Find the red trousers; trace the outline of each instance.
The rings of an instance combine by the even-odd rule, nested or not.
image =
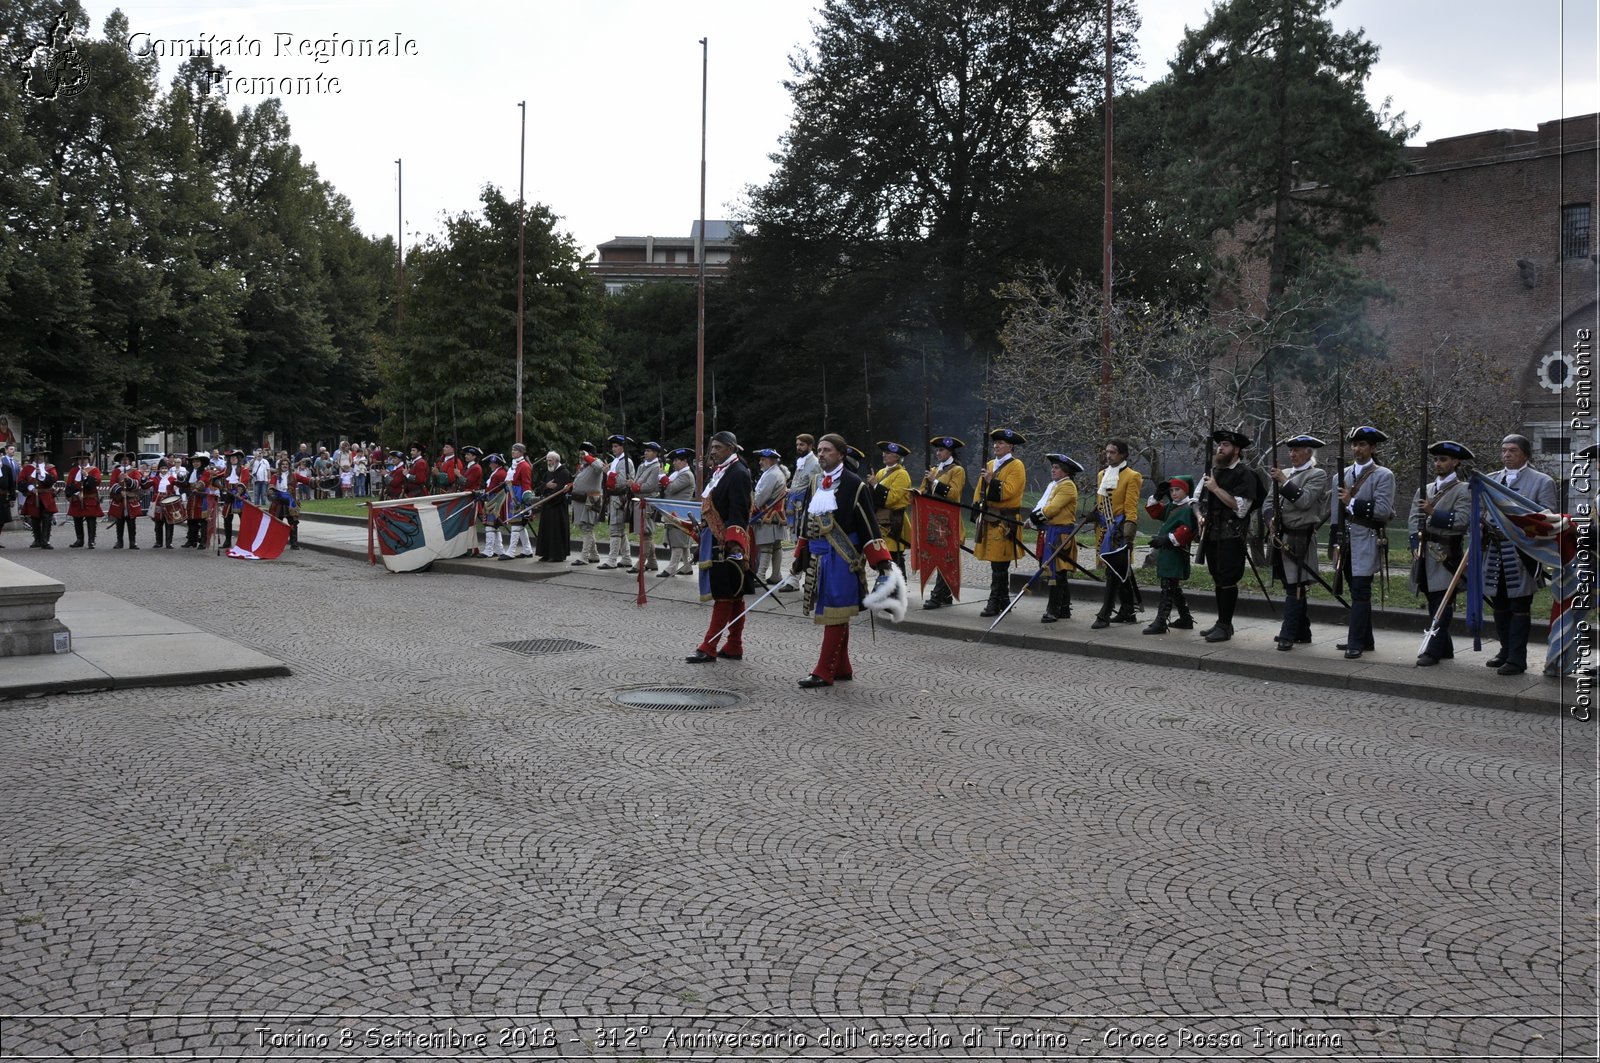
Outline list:
[[[738,620],[728,627],[723,648],[726,653],[743,656],[742,638],[746,617],[738,615],[744,610],[743,598],[728,599],[715,599],[709,624],[702,642],[698,648],[700,652],[713,655],[718,652],[717,638],[720,631],[738,616]]]
[[[832,681],[837,678],[853,676],[853,666],[848,656],[849,627],[847,623],[825,625],[822,646],[817,663],[811,672],[818,677]]]

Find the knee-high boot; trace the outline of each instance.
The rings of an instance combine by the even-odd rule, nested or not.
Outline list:
[[[1143,629],[1142,633],[1146,635],[1164,634],[1168,629],[1168,622],[1173,602],[1172,591],[1165,579],[1161,583],[1157,614],[1150,624]]]

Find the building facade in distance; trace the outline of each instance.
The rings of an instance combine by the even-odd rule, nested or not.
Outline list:
[[[604,281],[608,294],[614,294],[629,286],[653,281],[696,282],[699,275],[699,261],[696,254],[699,238],[700,223],[695,221],[688,237],[620,236],[599,245],[597,259],[587,264],[587,268]],[[730,220],[709,220],[705,222],[704,255],[707,279],[724,279],[734,256],[738,225]]]

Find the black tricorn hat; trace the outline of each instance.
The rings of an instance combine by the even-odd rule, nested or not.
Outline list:
[[[1364,442],[1376,445],[1386,442],[1389,438],[1383,431],[1371,426],[1361,426],[1351,430],[1348,436],[1348,442]]]
[[[625,447],[633,445],[633,441],[624,435],[618,434],[613,434],[606,438],[607,445],[621,445]]]
[[[1010,428],[997,428],[990,432],[989,437],[992,442],[1007,442],[1015,446],[1025,445],[1026,441],[1022,434]]]
[[[597,453],[597,447],[593,442],[587,441],[582,441],[579,445],[580,451],[593,455]]]
[[[847,444],[846,449],[847,456],[858,462],[865,460],[866,456],[864,452],[855,446]]]
[[[1440,440],[1428,446],[1428,453],[1435,456],[1449,457],[1464,461],[1474,460],[1474,455],[1464,444],[1451,440]]]
[[[1066,470],[1069,477],[1075,476],[1083,471],[1083,467],[1078,463],[1063,453],[1049,453],[1045,455],[1047,460],[1054,464],[1059,464]]]
[[[1213,444],[1227,442],[1240,449],[1248,448],[1252,442],[1251,438],[1238,431],[1227,429],[1218,429],[1212,432],[1210,439]]]
[[[688,461],[692,461],[694,457],[694,453],[692,449],[687,447],[680,447],[669,452],[667,456],[671,459],[679,459]]]
[[[642,449],[652,451],[658,455],[664,454],[667,451],[661,443],[654,441],[646,441],[641,446]]]
[[[481,458],[483,453],[480,448],[472,445],[467,445],[459,449],[462,454],[474,454]]]
[[[415,449],[421,452],[425,452],[426,447],[419,441],[414,440],[410,445],[411,449]]]
[[[908,456],[910,452],[908,448],[897,442],[884,440],[877,442],[877,446],[880,452],[891,453],[901,456]]]
[[[929,444],[934,447],[940,447],[954,451],[961,449],[965,446],[964,442],[957,437],[949,436],[941,436],[929,440]]]
[[[1308,434],[1300,434],[1280,442],[1282,446],[1290,448],[1303,448],[1316,449],[1326,446],[1325,442]]]

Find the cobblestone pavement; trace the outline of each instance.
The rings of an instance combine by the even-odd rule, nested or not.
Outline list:
[[[55,697],[0,705],[0,1055],[316,1055],[581,1055],[622,1059],[748,1055],[1347,1056],[1594,1055],[1596,728],[1567,719],[1377,697],[1344,703],[1326,691],[915,637],[886,627],[854,629],[857,682],[806,693],[793,685],[815,657],[816,630],[794,615],[761,615],[750,626],[747,661],[694,668],[680,662],[703,628],[703,606],[664,599],[638,610],[624,584],[577,572],[540,582],[397,575],[308,551],[272,563],[104,551],[7,554],[80,590],[105,590],[288,660],[293,677],[208,687]],[[692,712],[623,708],[615,693],[651,684],[712,686],[743,698],[734,708]],[[534,638],[575,639],[593,648],[526,657],[492,644]]]

